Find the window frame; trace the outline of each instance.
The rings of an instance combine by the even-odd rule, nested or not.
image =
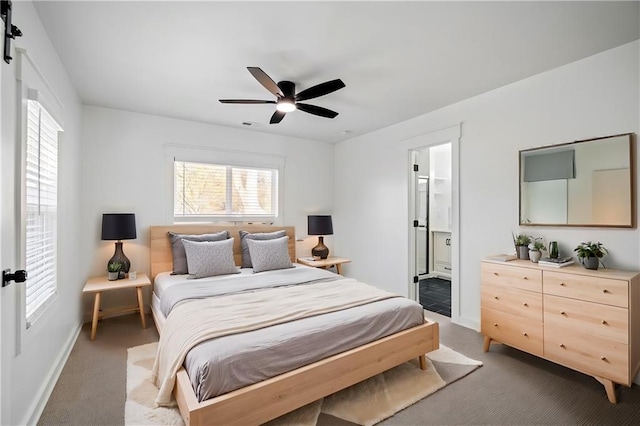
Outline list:
[[[33,270],[36,265],[27,265],[27,243],[28,213],[27,186],[29,151],[27,147],[29,143],[29,122],[30,118],[29,105],[33,102],[39,110],[38,119],[38,150],[37,159],[40,164],[47,154],[42,154],[43,143],[41,141],[44,128],[42,118],[42,111],[48,115],[52,126],[49,130],[56,135],[51,138],[52,145],[55,145],[55,181],[50,186],[54,186],[55,194],[55,205],[52,214],[54,231],[53,242],[53,255],[46,260],[53,261],[53,276],[47,275],[44,285],[52,289],[51,293],[30,312],[28,310],[29,306],[28,293],[30,281],[29,275],[25,285],[25,311],[26,327],[30,328],[42,315],[45,310],[53,303],[57,293],[58,281],[57,277],[58,249],[57,239],[58,229],[58,222],[59,158],[60,135],[62,128],[48,110],[38,99],[38,92],[32,89],[28,89],[27,112],[25,123],[26,127],[25,150],[23,157],[22,173],[23,185],[21,189],[24,193],[21,232],[23,232],[24,244],[21,254],[24,258],[25,269],[33,278]],[[40,166],[36,177],[40,188],[46,179]],[[44,204],[39,201],[37,205],[39,211]],[[44,224],[38,231],[44,232]]]
[[[15,269],[25,269],[26,259],[26,169],[26,164],[28,104],[29,99],[38,101],[46,110],[58,125],[60,129],[64,129],[65,125],[63,119],[64,105],[51,86],[25,49],[16,47],[16,65],[17,97],[19,103],[15,118],[20,130],[16,135],[15,168],[16,172],[15,185],[15,202],[16,206],[15,223],[15,254],[16,264]],[[58,272],[60,268],[56,268],[56,292],[49,299],[45,307],[39,310],[37,317],[33,317],[28,324],[26,316],[26,285],[17,285],[16,290],[17,306],[15,311],[17,328],[15,354],[19,355],[25,346],[34,344],[39,334],[49,324],[45,317],[53,314],[59,288]],[[64,131],[58,131],[58,167],[60,164],[60,148],[63,144],[64,138]],[[57,189],[60,190],[60,169],[58,168]],[[59,233],[56,240],[56,249],[59,254]],[[59,229],[59,217],[56,222]],[[59,265],[59,256],[55,259]]]
[[[235,224],[250,223],[262,223],[280,225],[284,224],[284,180],[286,157],[276,155],[242,151],[182,145],[165,144],[166,167],[168,179],[169,195],[167,202],[168,209],[167,216],[169,223],[179,224],[208,223],[231,223]],[[240,217],[235,215],[227,216],[218,215],[191,217],[178,217],[174,215],[174,203],[175,195],[174,180],[174,161],[180,161],[259,170],[277,170],[277,200],[274,204],[276,209],[276,215],[266,217],[262,215],[248,215]]]
[[[277,168],[269,167],[242,166],[225,164],[221,164],[199,161],[196,162],[174,159],[174,173],[173,177],[174,181],[174,223],[189,223],[206,221],[209,222],[264,222],[273,223],[277,218],[279,213],[278,209],[279,189],[279,171]],[[225,189],[225,195],[227,208],[225,214],[209,214],[186,216],[176,215],[175,210],[175,166],[176,162],[206,165],[225,168],[227,183]],[[234,214],[230,213],[233,197],[233,189],[231,182],[234,169],[239,170],[267,171],[272,173],[272,180],[275,176],[275,182],[271,186],[271,204],[276,214],[253,215],[249,214]]]

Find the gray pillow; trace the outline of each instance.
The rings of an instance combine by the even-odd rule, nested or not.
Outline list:
[[[251,239],[247,240],[252,262],[254,272],[259,272],[272,270],[292,268],[293,266],[289,256],[288,247],[289,236],[267,240],[257,240]]]
[[[192,278],[201,278],[213,276],[240,273],[235,264],[233,254],[233,246],[234,238],[222,241],[206,241],[200,242],[187,240],[183,240],[189,272]]]
[[[286,230],[281,230],[268,233],[256,233],[252,234],[246,231],[240,230],[239,232],[241,241],[242,255],[242,268],[251,268],[252,266],[251,256],[249,250],[247,242],[249,240],[269,240],[286,236]]]
[[[192,235],[188,234],[179,234],[169,231],[168,235],[170,239],[172,248],[173,264],[173,270],[172,275],[188,274],[189,273],[185,251],[182,240],[197,241],[221,241],[229,238],[229,235],[227,231],[223,231],[215,233],[209,234]]]

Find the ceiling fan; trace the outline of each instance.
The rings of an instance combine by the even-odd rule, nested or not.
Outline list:
[[[275,124],[280,122],[287,113],[297,109],[315,115],[328,118],[335,118],[338,114],[337,112],[321,107],[300,102],[322,96],[334,92],[346,86],[340,79],[328,81],[311,87],[295,94],[295,84],[290,81],[281,81],[276,84],[260,67],[247,67],[248,71],[270,92],[276,96],[276,100],[221,99],[218,101],[222,103],[239,104],[276,104],[276,110],[270,120],[270,124]]]

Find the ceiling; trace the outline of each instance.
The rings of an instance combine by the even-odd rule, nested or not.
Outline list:
[[[35,1],[36,9],[84,105],[100,106],[334,143],[397,123],[522,79],[640,38],[640,2],[415,2],[301,2],[210,2]],[[275,105],[234,105],[218,103],[220,98],[276,99],[248,73],[246,66],[258,66],[276,81],[292,80],[299,91],[324,81],[341,78],[347,88],[306,102],[340,112],[334,120],[295,111],[288,114],[280,124],[268,125]],[[19,15],[13,18],[19,27]]]

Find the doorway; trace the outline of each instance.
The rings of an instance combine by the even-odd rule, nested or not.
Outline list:
[[[451,322],[458,323],[460,319],[460,257],[458,240],[460,240],[460,183],[459,174],[460,164],[459,159],[462,124],[460,123],[402,140],[407,148],[408,174],[408,217],[407,230],[409,234],[409,278],[408,289],[409,297],[418,302],[420,301],[420,278],[439,278],[447,281],[450,287],[445,290],[450,296],[447,305],[450,305]],[[426,235],[427,244],[423,245],[419,243],[419,237],[420,227],[419,184],[418,177],[429,176],[428,196],[429,204],[429,217],[425,227],[429,226],[429,231]],[[434,168],[430,159],[428,163],[422,160],[422,169],[419,155],[428,156],[429,148],[447,145],[448,151],[447,157],[443,159],[440,155],[434,155]],[[448,197],[448,205],[434,213],[434,204],[435,192],[444,192],[437,197]],[[446,182],[441,175],[432,173],[432,169],[436,169],[442,165],[446,165],[449,178]],[[428,269],[425,274],[421,274],[419,252],[427,253],[425,260]],[[440,220],[446,220],[447,229],[438,229]],[[441,234],[434,236],[434,231],[448,231],[448,234]],[[446,191],[441,191],[441,187],[447,187]],[[426,299],[433,298],[428,294]]]
[[[427,310],[451,317],[451,231],[452,227],[451,204],[451,142],[438,144],[415,149],[414,160],[415,199],[417,218],[416,223],[416,257],[418,284],[418,296],[417,301]]]

